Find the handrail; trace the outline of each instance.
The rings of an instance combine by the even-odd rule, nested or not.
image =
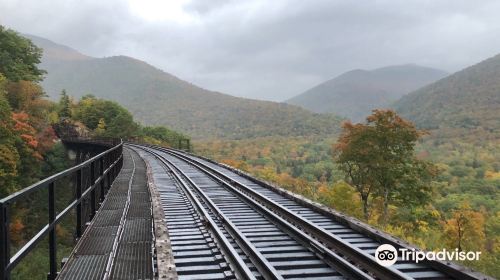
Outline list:
[[[72,143],[82,143],[99,145],[113,147],[119,144],[124,140],[122,139],[113,138],[105,137],[70,137],[62,139],[63,142]]]
[[[99,185],[99,191],[100,195],[98,199],[103,200],[112,183],[118,174],[123,164],[123,142],[121,139],[120,142],[111,148],[77,165],[44,179],[39,182],[27,187],[4,198],[0,199],[0,280],[6,280],[10,278],[10,273],[17,264],[48,234],[49,236],[49,256],[50,270],[48,276],[49,280],[55,279],[57,275],[56,242],[56,226],[72,209],[76,207],[76,236],[79,238],[82,234],[82,202],[90,196],[91,202],[91,208],[90,219],[96,214],[96,189]],[[11,247],[9,234],[10,226],[10,218],[9,211],[10,205],[29,194],[42,189],[48,189],[48,223],[38,232],[11,257],[10,250]],[[62,178],[65,178],[76,175],[76,197],[60,213],[56,213],[55,208],[55,196],[54,191],[57,181]],[[91,177],[88,186],[83,186],[85,177]]]

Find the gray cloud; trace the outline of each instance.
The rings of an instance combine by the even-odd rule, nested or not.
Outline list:
[[[413,63],[455,71],[500,52],[500,20],[497,15],[500,3],[494,0],[477,2],[461,0],[354,1],[316,0],[309,1],[291,0],[246,0],[187,1],[182,8],[182,17],[176,20],[141,18],[125,1],[115,0],[105,1],[91,0],[87,1],[67,0],[42,1],[30,0],[5,0],[0,3],[0,23],[23,32],[41,36],[75,48],[87,54],[100,57],[122,54],[142,59],[164,70],[203,87],[239,96],[280,101],[302,92],[318,83],[354,68],[370,69],[393,64]]]

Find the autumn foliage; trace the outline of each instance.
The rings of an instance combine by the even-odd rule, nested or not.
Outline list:
[[[196,153],[201,154],[246,171],[253,175],[270,181],[282,187],[369,223],[374,226],[427,250],[456,249],[458,232],[453,228],[457,213],[464,213],[470,222],[463,230],[465,248],[482,251],[481,260],[465,264],[493,276],[500,276],[500,229],[499,182],[495,175],[500,173],[500,142],[496,141],[483,142],[483,135],[466,135],[460,138],[445,138],[434,130],[431,135],[423,135],[415,144],[413,155],[417,161],[432,161],[432,178],[421,178],[431,190],[427,203],[414,205],[399,203],[403,200],[395,200],[387,205],[387,222],[383,224],[384,204],[382,197],[375,195],[370,198],[370,215],[368,219],[364,218],[361,196],[354,186],[345,181],[345,174],[335,160],[333,149],[338,143],[336,138],[302,137],[268,137],[230,141],[214,140],[195,143]],[[467,210],[462,207],[464,200],[471,207]]]
[[[401,118],[392,110],[374,110],[372,115],[368,116],[365,123],[354,124],[347,122],[343,124],[343,131],[338,141],[334,146],[339,167],[345,174],[346,179],[359,193],[362,201],[365,220],[370,217],[371,200],[378,198],[382,200],[383,208],[382,221],[387,224],[389,205],[404,205],[409,208],[429,203],[431,193],[430,180],[436,175],[436,171],[432,164],[416,158],[414,149],[417,141],[424,132],[418,131],[412,123]]]

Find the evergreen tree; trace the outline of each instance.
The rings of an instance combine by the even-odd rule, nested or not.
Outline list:
[[[71,101],[65,90],[63,88],[61,95],[61,97],[59,101],[59,117],[62,118],[71,118]]]

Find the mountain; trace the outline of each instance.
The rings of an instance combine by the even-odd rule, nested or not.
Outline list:
[[[340,119],[332,114],[317,114],[289,104],[245,99],[203,89],[156,68],[142,61],[130,57],[120,56],[97,58],[86,56],[68,47],[60,45],[39,37],[26,36],[44,50],[41,68],[47,70],[48,74],[42,84],[51,99],[58,99],[63,88],[72,96],[79,97],[88,94],[118,102],[129,110],[137,120],[147,125],[164,125],[188,134],[195,138],[204,138],[223,137],[235,139],[275,135],[286,136],[321,135],[330,134],[338,130]]]
[[[392,103],[404,95],[421,87],[431,83],[446,76],[447,72],[431,68],[411,64],[406,65],[390,66],[369,71],[367,70],[356,70],[350,71],[316,86],[299,95],[292,98],[286,101],[287,103],[300,106],[318,113],[334,113],[349,118],[354,121],[361,121],[376,108],[387,108]]]
[[[29,38],[34,44],[44,49],[43,58],[46,63],[53,60],[65,60],[69,61],[74,60],[85,60],[92,59],[92,57],[82,54],[76,50],[66,46],[58,44],[44,38],[32,35],[22,34],[22,36]]]
[[[394,108],[405,117],[411,119],[421,127],[430,129],[437,128],[482,128],[488,131],[498,132],[500,128],[500,54],[453,74],[446,78],[420,89],[405,96],[395,103]]]

